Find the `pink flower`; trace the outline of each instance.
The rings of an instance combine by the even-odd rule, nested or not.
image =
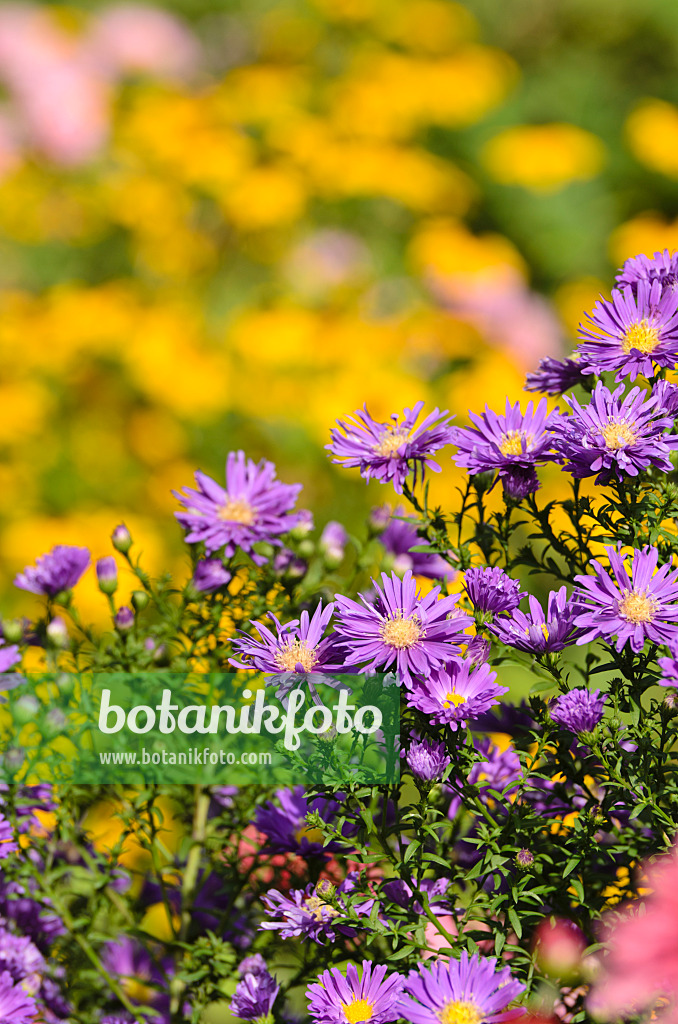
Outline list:
[[[662,997],[673,1001],[658,1018],[664,1024],[678,1024],[678,880],[678,848],[674,848],[671,853],[657,860],[647,871],[648,884],[652,891],[645,899],[631,904],[622,915],[610,912],[607,916],[606,938],[610,951],[603,963],[602,972],[587,1003],[590,1011],[599,1017],[609,1019],[632,1014],[651,1008]]]
[[[125,3],[107,8],[99,14],[93,23],[85,43],[91,54],[93,66],[101,73],[114,77],[119,74],[144,72],[174,78],[190,74],[198,65],[200,54],[198,43],[186,26],[166,11],[141,4]]]

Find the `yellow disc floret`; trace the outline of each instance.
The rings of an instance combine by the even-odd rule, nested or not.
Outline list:
[[[342,1003],[341,1006],[348,1024],[362,1024],[362,1022],[369,1022],[372,1018],[374,1006],[375,1005],[363,999],[356,999],[349,1003]]]
[[[655,597],[648,593],[631,590],[620,601],[618,607],[618,614],[629,622],[634,623],[644,623],[653,621],[659,608],[659,603]]]
[[[641,320],[640,322],[630,325],[624,333],[622,339],[622,348],[625,354],[629,354],[631,350],[635,349],[644,354],[650,354],[656,349],[660,342],[659,330],[649,324],[647,320]]]
[[[397,616],[389,619],[382,623],[380,630],[381,638],[387,645],[400,649],[407,649],[413,646],[425,632],[420,621],[416,616],[404,618],[400,611]]]
[[[528,448],[528,444],[529,438],[524,431],[512,430],[503,434],[500,443],[500,451],[504,456],[519,455]]]
[[[274,659],[277,667],[285,671],[293,671],[298,663],[301,665],[303,670],[307,672],[311,671],[317,660],[317,656],[316,649],[307,645],[306,641],[297,639],[280,648],[276,653]]]
[[[252,525],[255,520],[255,512],[251,505],[243,499],[229,499],[220,509],[218,513],[220,519],[225,521],[238,523],[244,525]]]
[[[446,1004],[440,1013],[440,1018],[441,1024],[479,1024],[483,1016],[480,1010],[476,1004],[470,1001],[462,1000],[455,1000]]]
[[[620,450],[634,443],[636,439],[636,435],[632,429],[625,423],[619,423],[611,422],[600,429],[607,448],[611,450]]]
[[[402,445],[409,440],[409,431],[399,428],[392,428],[387,430],[373,447],[374,453],[383,457],[387,458],[397,454]]]

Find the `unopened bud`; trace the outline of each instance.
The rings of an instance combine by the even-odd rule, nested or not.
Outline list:
[[[13,720],[19,725],[24,725],[34,720],[40,709],[40,703],[34,695],[30,694],[24,694],[11,704],[11,712]]]
[[[117,566],[115,560],[112,556],[107,556],[98,560],[96,564],[96,571],[99,588],[103,594],[112,595],[116,590],[118,585]]]
[[[114,529],[111,538],[114,548],[125,555],[130,549],[132,545],[132,540],[131,535],[128,529],[124,524],[120,524]]]
[[[518,868],[524,871],[529,871],[534,864],[535,859],[533,854],[530,850],[523,848],[516,853],[515,861]]]
[[[334,897],[336,890],[335,885],[328,879],[322,879],[317,883],[315,892],[317,896],[324,900],[330,900]]]
[[[19,643],[23,640],[24,632],[23,624],[20,620],[14,619],[2,621],[2,635],[8,644],[15,644]]]
[[[65,648],[68,643],[68,633],[66,624],[62,618],[57,616],[52,619],[46,628],[47,639],[52,646],[59,648]]]
[[[135,590],[131,596],[131,601],[134,609],[138,612],[142,611],[148,606],[149,600],[148,594],[142,590]]]
[[[314,521],[312,511],[305,509],[301,509],[298,514],[298,522],[290,532],[290,536],[296,540],[301,540],[307,536],[313,529],[314,525]]]
[[[133,627],[135,619],[133,610],[126,606],[122,606],[116,613],[114,617],[114,624],[117,630],[122,633],[126,633]]]

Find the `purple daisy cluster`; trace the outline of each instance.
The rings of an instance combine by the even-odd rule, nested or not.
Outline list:
[[[279,991],[279,986],[274,978],[269,972],[261,955],[255,955],[241,962],[239,969],[240,978],[231,1001],[231,1014],[242,1020],[266,1022],[271,1020],[271,1012]]]
[[[29,566],[15,578],[14,583],[18,588],[52,598],[63,592],[70,590],[80,579],[90,564],[90,553],[86,548],[64,545],[57,545],[48,553],[37,558],[35,567]]]
[[[520,582],[511,578],[499,567],[479,567],[468,569],[464,575],[464,586],[475,611],[485,615],[493,615],[512,612],[519,606],[521,600],[526,594],[520,588]]]
[[[582,630],[577,628],[578,604],[567,596],[567,590],[564,585],[557,591],[553,591],[548,595],[546,611],[534,595],[528,595],[528,612],[515,608],[510,614],[498,616],[487,628],[500,641],[510,647],[535,655],[555,654],[577,642]]]
[[[580,687],[558,697],[550,706],[550,715],[552,720],[569,731],[577,735],[592,732],[602,720],[604,713],[604,704],[607,699],[606,695],[601,698],[599,690],[590,691]]]

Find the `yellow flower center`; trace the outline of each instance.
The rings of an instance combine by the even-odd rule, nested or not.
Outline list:
[[[304,899],[305,906],[309,913],[313,916],[316,921],[321,921],[325,918],[338,916],[339,911],[332,907],[318,896],[309,896]]]
[[[515,455],[520,455],[523,451],[527,449],[530,439],[524,431],[511,430],[503,434],[500,445],[500,450],[502,454],[506,456]]]
[[[464,703],[466,699],[465,697],[453,691],[448,691],[445,699],[442,706],[449,709],[450,705],[458,706]]]
[[[652,353],[660,343],[659,330],[655,327],[650,326],[646,319],[631,325],[625,332],[622,339],[622,349],[626,355],[634,348],[644,354]]]
[[[238,523],[245,525],[252,525],[255,520],[255,511],[248,502],[242,499],[228,499],[218,512],[219,518],[225,521]]]
[[[374,1007],[374,1004],[362,999],[357,999],[350,1003],[340,1004],[343,1010],[347,1021],[351,1024],[362,1024],[362,1022],[367,1022],[371,1020]]]
[[[311,671],[317,660],[317,656],[316,649],[307,645],[306,641],[302,641],[297,639],[286,645],[276,652],[274,659],[277,667],[285,671],[293,671],[298,663],[300,664],[305,672]]]
[[[380,631],[383,641],[390,646],[399,649],[406,649],[412,647],[424,633],[423,627],[415,615],[404,619],[400,611],[396,617],[385,621],[382,625]]]
[[[636,623],[651,622],[655,618],[659,605],[657,599],[645,592],[629,591],[620,601],[618,607],[618,614],[629,622]]]
[[[600,429],[607,448],[611,450],[619,450],[635,442],[636,435],[627,424],[610,422],[607,426]]]
[[[446,1004],[439,1015],[441,1024],[479,1024],[483,1016],[476,1004],[470,1001],[460,1000],[455,1000]]]
[[[402,428],[394,428],[387,429],[373,448],[374,453],[383,457],[390,457],[396,454],[402,445],[409,440],[409,432]]]
[[[301,843],[302,839],[306,838],[309,843],[318,843],[322,844],[324,840],[322,832],[319,828],[311,828],[304,823],[300,828],[296,830],[294,834],[297,841]]]

